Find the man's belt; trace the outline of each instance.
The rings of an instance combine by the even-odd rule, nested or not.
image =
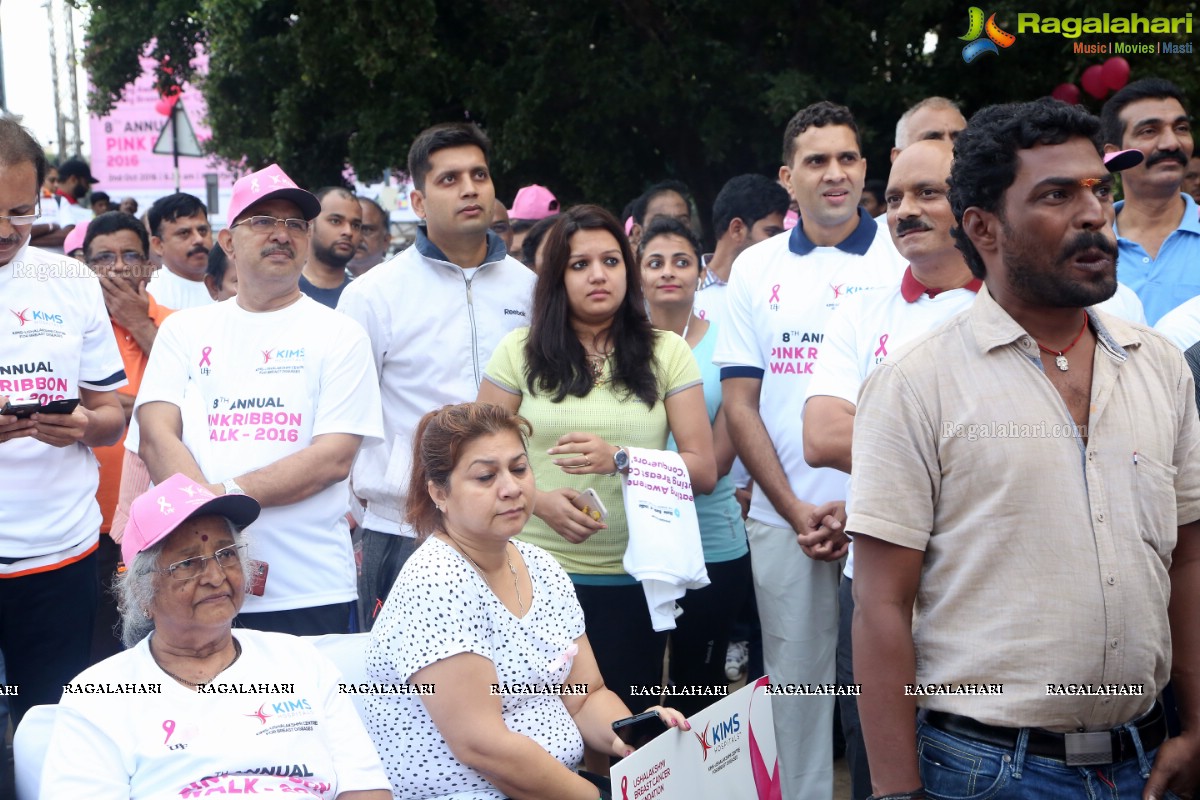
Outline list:
[[[1065,762],[1069,766],[1080,766],[1117,763],[1136,756],[1137,750],[1129,731],[1123,727],[1106,731],[1064,734],[1037,728],[1030,728],[1026,753],[1051,758]],[[1009,750],[1015,749],[1021,729],[988,725],[965,716],[935,711],[922,712],[922,720],[931,726],[950,734],[972,739],[982,743]],[[1166,720],[1161,706],[1157,701],[1151,710],[1134,722],[1144,753],[1158,748],[1167,736]]]

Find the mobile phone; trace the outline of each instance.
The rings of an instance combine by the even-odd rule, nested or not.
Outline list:
[[[573,502],[574,505],[597,522],[605,522],[608,515],[608,511],[593,488],[588,488],[577,495]]]
[[[9,402],[0,411],[0,415],[8,415],[23,419],[29,418],[33,413],[71,414],[80,402],[78,398],[71,399],[55,400],[43,405],[38,403],[15,405]]]
[[[9,401],[0,411],[0,415],[12,416],[21,419],[26,419],[32,416],[32,414],[41,410],[41,405],[37,403],[14,405]]]
[[[640,747],[646,744],[667,730],[667,726],[662,720],[658,711],[648,711],[643,713],[612,722],[612,729],[622,741],[634,747]]]
[[[55,400],[40,406],[37,413],[56,414],[71,414],[80,403],[78,398],[69,399]]]
[[[264,596],[265,588],[269,570],[269,563],[257,560],[250,560],[249,564],[250,568],[250,581],[247,587],[248,593],[254,596]]]

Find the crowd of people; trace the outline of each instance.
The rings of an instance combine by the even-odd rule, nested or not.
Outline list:
[[[80,206],[95,181],[80,158],[50,167],[38,143],[12,119],[0,119],[0,290],[11,311],[0,323],[0,566],[0,646],[14,723],[36,704],[60,704],[44,772],[44,796],[162,797],[240,791],[267,775],[284,790],[329,798],[606,798],[609,761],[633,752],[611,724],[645,708],[644,687],[674,686],[649,708],[679,730],[713,698],[686,689],[719,686],[743,670],[750,641],[773,685],[854,687],[854,692],[780,692],[771,698],[783,799],[833,797],[834,727],[844,738],[854,800],[1192,795],[1200,783],[1200,290],[1200,177],[1185,96],[1169,81],[1146,77],[1115,93],[1098,116],[1051,99],[986,107],[967,118],[950,99],[925,98],[899,118],[889,166],[869,172],[852,110],[823,100],[798,111],[783,131],[780,173],[732,177],[712,207],[714,249],[705,253],[689,188],[674,179],[653,184],[618,215],[592,204],[562,208],[548,187],[528,185],[507,205],[496,199],[486,134],[472,123],[439,124],[419,134],[407,154],[416,241],[391,258],[388,212],[340,186],[306,191],[275,164],[239,178],[221,231],[195,196],[172,193],[145,211],[91,193],[92,214]],[[707,584],[684,593],[677,622],[663,626],[625,558],[637,512],[624,504],[632,455],[652,450],[675,460],[694,501]],[[297,636],[370,632],[364,666],[376,687],[359,718],[326,657]],[[163,685],[137,700],[63,691],[77,685]],[[269,686],[258,699],[207,693],[212,685]],[[559,687],[557,692],[495,692],[507,685]]]

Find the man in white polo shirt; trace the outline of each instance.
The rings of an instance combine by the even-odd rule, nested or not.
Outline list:
[[[714,362],[721,366],[725,412],[734,444],[756,484],[747,527],[764,641],[764,664],[774,683],[833,683],[837,634],[838,561],[848,544],[837,526],[822,524],[829,502],[845,499],[845,478],[832,469],[810,469],[803,459],[803,428],[798,406],[816,365],[828,318],[844,299],[866,289],[893,284],[902,271],[887,233],[858,207],[866,170],[854,119],[847,108],[822,101],[803,109],[787,125],[780,176],[799,206],[800,223],[790,231],[748,248],[734,263]],[[832,717],[835,703],[831,697],[775,697],[773,702],[783,795],[791,800],[828,799],[832,793]]]
[[[822,355],[809,385],[804,410],[804,446],[806,462],[813,468],[829,467],[849,473],[855,405],[859,388],[872,369],[909,340],[932,329],[971,305],[982,282],[973,277],[950,232],[955,222],[948,198],[952,146],[949,141],[933,139],[914,142],[896,156],[885,192],[888,224],[896,246],[909,265],[899,283],[859,294],[844,302],[828,325],[822,347]],[[854,696],[837,697],[852,783],[852,800],[865,800],[871,793],[870,776]],[[839,589],[838,684],[853,684],[851,639],[853,550],[852,546]]]
[[[248,596],[238,622],[246,627],[305,635],[347,631],[356,594],[356,572],[346,519],[349,470],[362,441],[382,436],[379,392],[366,335],[359,324],[303,295],[297,283],[309,248],[310,221],[321,211],[319,202],[274,165],[237,181],[229,210],[230,227],[220,233],[219,243],[238,272],[237,298],[173,314],[161,327],[134,408],[141,427],[140,453],[156,482],[180,471],[217,493],[244,493],[257,499],[264,510],[250,530],[251,557],[268,565],[262,596]]]
[[[110,445],[120,436],[125,420],[114,390],[125,384],[125,376],[99,283],[87,267],[73,260],[29,246],[30,232],[40,212],[39,191],[48,165],[37,141],[12,118],[0,118],[0,363],[0,409],[18,407],[0,415],[0,609],[0,647],[6,666],[6,683],[20,688],[10,699],[17,723],[29,706],[57,702],[65,684],[87,665],[98,592],[96,555],[102,513],[97,502],[98,470],[90,447]],[[79,400],[78,408],[35,410],[60,400]]]

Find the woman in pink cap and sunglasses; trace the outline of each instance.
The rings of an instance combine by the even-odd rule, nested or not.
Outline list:
[[[349,698],[337,690],[342,675],[315,647],[293,636],[231,627],[252,577],[242,530],[259,516],[260,504],[246,495],[215,496],[190,478],[178,473],[134,500],[121,547],[127,569],[116,581],[124,642],[129,649],[84,671],[64,689],[43,771],[42,797],[175,798],[211,793],[252,793],[274,791],[329,800],[390,800],[391,793],[377,754]]]

